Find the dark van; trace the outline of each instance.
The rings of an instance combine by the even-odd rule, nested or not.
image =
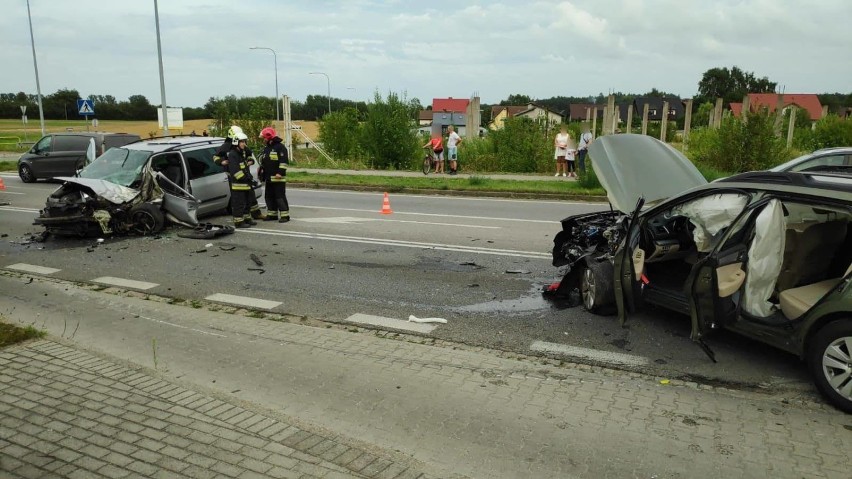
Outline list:
[[[107,133],[103,132],[87,133],[54,133],[45,135],[26,153],[21,156],[18,161],[18,169],[19,175],[23,182],[30,183],[39,179],[43,179],[66,176],[74,176],[76,172],[87,164],[87,151],[93,139],[95,143],[95,157],[99,156],[112,147],[119,147],[140,140],[138,135],[123,133]]]

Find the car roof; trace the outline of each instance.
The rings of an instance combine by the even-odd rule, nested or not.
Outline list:
[[[167,151],[175,151],[190,147],[204,146],[208,145],[215,146],[221,145],[226,139],[219,137],[178,136],[172,136],[168,137],[163,137],[144,139],[122,146],[128,149],[151,151],[155,153]]]
[[[125,133],[119,132],[120,133],[104,132],[57,132],[53,133],[48,133],[44,136],[52,135],[50,136],[59,136],[68,137],[72,136],[85,137],[92,137],[96,138],[102,136],[129,136],[139,138],[139,135],[129,133]]]
[[[722,179],[709,184],[708,187],[723,185],[732,188],[744,188],[771,191],[780,191],[838,199],[842,201],[852,203],[852,176],[827,172],[785,172],[757,171],[743,173]]]
[[[845,146],[841,147],[835,147],[823,148],[803,155],[771,168],[769,171],[786,171],[804,162],[820,157],[839,153],[852,155],[852,146]]]

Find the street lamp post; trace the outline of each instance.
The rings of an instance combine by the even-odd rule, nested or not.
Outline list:
[[[315,75],[323,75],[326,77],[327,81],[327,87],[328,105],[328,109],[329,113],[331,113],[331,109],[330,84],[330,79],[328,75],[326,73],[322,72],[311,72],[308,74]]]
[[[268,50],[272,52],[274,57],[275,75],[275,93],[276,115],[276,120],[280,123],[280,109],[278,87],[277,57],[276,51],[274,49],[266,47],[258,47],[250,47],[250,49],[255,50],[260,49],[264,50]]]
[[[157,47],[159,68],[159,72],[161,96],[161,106],[163,122],[163,136],[169,136],[168,118],[164,78],[162,58],[162,53],[160,35],[160,31],[157,0],[154,0],[155,19],[157,42]]]
[[[31,17],[29,0],[27,0],[27,5],[29,25],[30,32],[35,74],[37,89],[37,100],[39,111],[41,134],[45,135],[45,127],[43,110],[42,105],[42,99],[36,56],[34,44],[34,38]]]

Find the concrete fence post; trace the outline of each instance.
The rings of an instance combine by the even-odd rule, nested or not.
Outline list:
[[[742,104],[741,119],[743,123],[747,123],[748,114],[750,113],[750,98],[747,93],[743,98]]]
[[[794,135],[795,124],[797,109],[797,107],[791,105],[790,110],[790,115],[787,136],[786,146],[789,148],[791,147]]]
[[[642,135],[647,135],[648,118],[649,110],[649,105],[650,104],[646,103],[643,106],[643,112],[641,132]]]
[[[691,125],[693,103],[693,99],[689,99],[686,101],[685,110],[684,128],[683,139],[683,151],[686,151],[688,148],[688,142]]]
[[[776,137],[781,137],[781,131],[783,119],[784,98],[784,94],[779,94],[777,98],[777,102],[775,111],[776,115],[774,123],[774,132]]]
[[[669,110],[669,101],[664,101],[662,107],[661,116],[660,139],[661,141],[666,142],[666,136],[668,124]]]
[[[713,126],[716,130],[721,126],[723,109],[723,98],[717,98],[714,110],[714,116],[713,114],[714,120]]]
[[[629,104],[628,107],[627,114],[626,129],[626,133],[631,133],[632,124],[633,118],[633,104]]]

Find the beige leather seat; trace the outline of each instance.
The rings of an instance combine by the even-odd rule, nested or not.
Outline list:
[[[816,283],[782,291],[779,295],[780,304],[782,312],[788,320],[795,320],[804,314],[809,310],[821,299],[840,283],[843,278],[835,278],[822,281]],[[852,273],[852,266],[851,264],[844,274],[844,277]]]
[[[808,224],[803,231],[797,232],[791,228],[787,230],[786,239],[790,244],[785,245],[785,256],[777,283],[777,290],[784,291],[802,285],[806,285],[822,281],[831,267],[831,263],[840,247],[845,240],[847,229],[847,220]]]

